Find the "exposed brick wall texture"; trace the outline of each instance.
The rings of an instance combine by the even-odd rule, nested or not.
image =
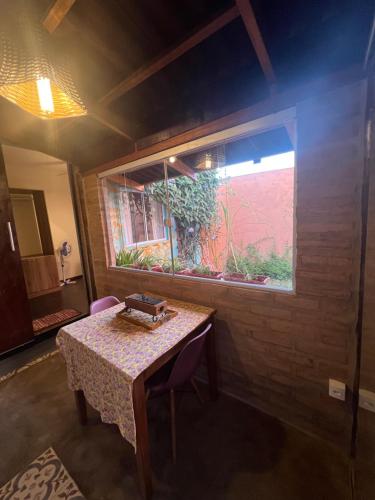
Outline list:
[[[93,175],[85,177],[85,199],[96,284],[99,296],[113,294],[121,298],[132,292],[145,290],[215,307],[217,311],[217,333],[219,380],[223,389],[259,408],[304,430],[320,436],[347,450],[350,442],[352,418],[350,400],[344,403],[328,397],[328,378],[337,378],[352,388],[355,350],[355,324],[357,304],[359,261],[361,184],[363,166],[366,87],[364,82],[358,82],[297,105],[297,134],[296,225],[296,289],[295,294],[192,281],[131,271],[107,269],[102,222],[104,216],[100,203],[97,178]]]

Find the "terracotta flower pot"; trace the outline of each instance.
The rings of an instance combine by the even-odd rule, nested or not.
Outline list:
[[[260,284],[266,284],[270,281],[270,277],[269,276],[261,275],[256,275],[255,277],[254,275],[252,279],[255,283]]]
[[[179,275],[192,276],[192,270],[187,268],[188,269],[180,270],[182,271],[177,271],[175,274]]]
[[[266,276],[259,275],[251,278],[247,278],[245,274],[241,273],[235,273],[224,273],[223,276],[224,280],[227,281],[237,282],[251,284],[260,284],[264,285],[268,282],[270,278]]]
[[[184,270],[176,272],[177,275],[181,275],[193,277],[197,277],[209,279],[221,279],[223,273],[219,272],[211,272],[210,274],[200,273],[197,272],[193,269],[184,269]]]
[[[148,266],[143,265],[139,264],[132,264],[128,266],[127,267],[135,269],[144,270],[149,270]]]
[[[164,272],[164,271],[163,267],[159,265],[156,265],[152,267],[151,270],[151,271],[156,272]]]
[[[208,279],[221,279],[222,275],[222,273],[221,272],[217,272],[203,273],[195,272],[197,271],[193,270],[192,271],[191,275],[195,277],[200,277]]]

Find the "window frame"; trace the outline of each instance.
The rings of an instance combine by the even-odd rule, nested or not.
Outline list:
[[[168,235],[167,228],[164,223],[162,226],[164,234],[164,237],[151,240],[147,240],[126,244],[126,248],[136,248],[139,246],[145,246],[154,244],[159,242],[163,242],[168,240]],[[135,190],[129,189],[130,192],[138,194],[142,197],[143,215],[142,214],[145,235],[148,237],[148,232],[149,232],[147,224],[147,218],[145,206],[145,199],[144,201],[145,196],[150,196],[143,193],[138,193]],[[163,221],[164,219],[164,207],[160,202],[159,204],[161,206]],[[132,225],[133,225],[133,221],[130,221]]]
[[[172,156],[176,156],[199,150],[206,147],[222,144],[246,137],[259,134],[282,126],[286,127],[291,126],[296,132],[296,107],[290,107],[280,111],[252,120],[187,142],[112,168],[98,174],[98,180],[103,181],[107,177],[116,174],[126,174],[165,160]],[[293,268],[292,283],[292,288],[288,289],[283,287],[261,285],[250,283],[245,283],[182,275],[174,273],[160,273],[155,271],[121,267],[107,261],[107,269],[133,273],[144,273],[162,278],[201,282],[219,286],[226,286],[290,294],[296,294],[296,285],[295,281],[297,256],[296,237],[297,178],[298,170],[297,137],[293,147],[295,154],[294,176],[293,231],[293,257],[292,264]],[[166,239],[137,243],[127,246],[127,248],[134,248],[168,240],[168,227],[165,228]],[[110,248],[107,216],[106,221],[103,228],[105,232],[104,237],[107,253]],[[100,182],[101,190],[104,185]],[[103,210],[106,214],[106,206]]]

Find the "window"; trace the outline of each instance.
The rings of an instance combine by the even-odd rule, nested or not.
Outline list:
[[[139,173],[133,179],[128,175],[116,175],[107,177],[103,183],[103,189],[109,242],[112,258],[112,263],[119,266],[147,270],[151,270],[162,262],[164,267],[172,269],[171,260],[170,240],[168,236],[168,228],[166,224],[166,207],[164,203],[152,196],[153,185],[163,181],[165,171],[160,167],[152,169],[152,176],[160,182],[151,182],[145,172]]]
[[[142,243],[161,239],[165,239],[165,232],[163,220],[163,208],[162,204],[156,201],[146,194],[133,191],[128,191],[123,193],[123,200],[125,220],[125,227],[129,228],[128,234],[125,243],[129,245],[137,243]]]
[[[111,244],[114,250],[113,264],[123,267],[173,274],[184,278],[205,279],[245,286],[252,285],[288,289],[293,289],[294,259],[294,153],[289,134],[282,125],[261,133],[224,141],[198,149],[194,148],[129,173],[104,178],[106,189],[106,209]]]

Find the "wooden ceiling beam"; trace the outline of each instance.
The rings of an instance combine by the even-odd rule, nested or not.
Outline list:
[[[45,29],[51,34],[56,30],[74,4],[76,0],[55,0],[55,1],[49,10],[47,14],[42,23]]]
[[[85,116],[74,118],[69,119],[69,121],[65,120],[58,129],[59,133],[66,132],[75,126],[79,123],[85,118],[90,118],[96,121],[105,127],[122,136],[129,141],[134,142],[132,138],[127,131],[127,126],[122,119],[122,118],[103,108],[95,106],[90,106],[89,110],[87,115]]]
[[[272,64],[265,45],[252,7],[250,0],[236,0],[236,4],[241,16],[258,59],[266,79],[273,90],[276,84],[276,79]]]
[[[98,52],[121,73],[129,69],[128,67],[119,53],[108,46],[96,32],[92,30],[81,29],[81,25],[78,19],[66,19],[64,26],[70,31],[71,35],[76,37],[79,36],[93,51]]]
[[[161,70],[203,41],[221,29],[240,15],[237,6],[234,6],[222,14],[181,43],[163,55],[156,58],[150,63],[141,67],[127,78],[123,80],[113,88],[99,100],[99,104],[106,106]]]
[[[169,161],[167,162],[169,166],[180,173],[180,174],[188,177],[195,181],[196,179],[196,173],[193,169],[178,158],[176,158],[174,162]]]
[[[339,72],[313,80],[306,84],[290,88],[282,93],[277,94],[253,105],[209,122],[200,125],[192,129],[187,130],[174,136],[169,137],[161,141],[122,156],[118,158],[89,169],[83,172],[83,176],[102,173],[108,170],[168,149],[231,127],[269,115],[294,106],[299,102],[307,99],[312,96],[326,93],[338,87],[350,84],[357,81],[363,77],[363,72],[361,67],[355,66],[347,70]]]
[[[126,139],[133,142],[132,138],[127,131],[127,126],[122,118],[116,115],[102,107],[95,106],[91,106],[89,110],[89,116],[101,124],[110,129],[114,132],[122,136]]]
[[[88,117],[93,119],[105,127],[122,136],[126,139],[133,142],[132,138],[126,130],[126,125],[121,118],[115,115],[106,109],[95,105],[88,105]],[[60,24],[75,2],[77,0],[56,0],[48,12],[43,22],[43,26],[52,34]],[[59,128],[59,132],[67,131],[73,127],[78,123],[77,119],[73,119],[64,122]],[[93,42],[97,50],[100,50],[98,46],[103,45],[98,39],[94,37]],[[71,22],[69,21],[69,26],[76,26]],[[82,30],[83,36],[85,36],[85,30]],[[116,59],[117,64],[119,64],[120,60]],[[104,53],[108,56],[107,52]]]
[[[135,190],[143,192],[144,190],[144,186],[133,180],[125,176],[125,177],[119,174],[115,174],[107,178],[111,181],[123,187],[128,188],[135,189]]]

